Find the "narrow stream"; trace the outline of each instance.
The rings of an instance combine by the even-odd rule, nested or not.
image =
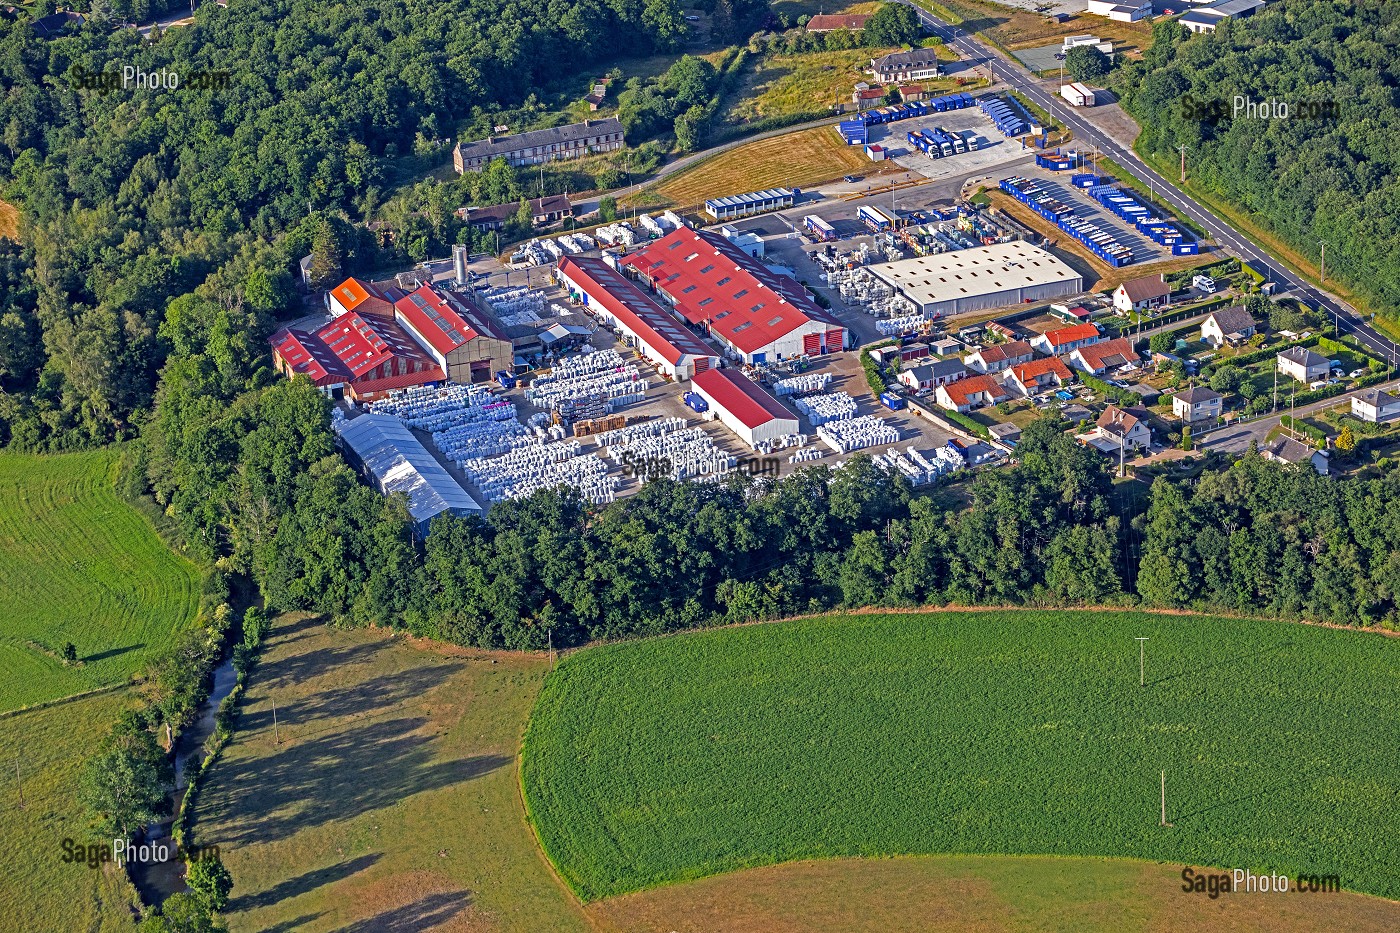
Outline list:
[[[237,676],[230,657],[214,670],[212,693],[202,706],[197,720],[183,732],[177,742],[174,759],[176,780],[173,797],[173,813],[178,813],[183,802],[186,784],[185,765],[190,758],[198,759],[205,755],[204,744],[214,731],[219,706],[236,685]],[[154,906],[161,904],[169,895],[186,890],[183,878],[183,864],[177,858],[162,862],[130,862],[127,870],[145,905]],[[147,827],[144,841],[169,841],[173,817]],[[211,845],[217,844],[217,840],[206,840]]]

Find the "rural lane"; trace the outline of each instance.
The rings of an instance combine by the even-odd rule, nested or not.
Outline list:
[[[1091,123],[1067,105],[1059,108],[1059,97],[1046,92],[1034,75],[1020,65],[929,13],[912,0],[897,0],[913,8],[926,26],[975,65],[999,69],[1000,76],[1022,94],[1061,121],[1083,139],[1092,143],[1140,181],[1155,187],[1171,205],[1209,232],[1212,237],[1234,255],[1250,264],[1268,281],[1276,284],[1280,293],[1291,291],[1300,300],[1326,312],[1344,333],[1351,333],[1361,342],[1387,359],[1395,359],[1400,350],[1393,342],[1367,324],[1353,308],[1333,295],[1323,292],[1293,273],[1168,180],[1143,163],[1131,149],[1120,145],[1106,132]]]

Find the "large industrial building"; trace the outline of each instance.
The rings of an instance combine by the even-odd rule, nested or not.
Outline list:
[[[350,277],[326,294],[326,305],[333,319],[311,330],[296,326],[280,329],[271,339],[275,368],[289,376],[305,375],[331,398],[347,397],[365,402],[408,387],[430,385],[448,380],[466,383],[488,381],[497,370],[513,370],[512,342],[497,320],[465,293],[456,293],[425,285],[408,294],[393,285],[371,285]]]
[[[601,120],[589,120],[560,127],[547,128],[503,137],[493,137],[476,142],[460,142],[453,151],[455,169],[459,174],[480,171],[494,159],[503,158],[514,166],[534,165],[557,160],[576,158],[595,153],[619,150],[624,146],[624,129],[614,117]]]
[[[907,259],[869,266],[868,271],[907,298],[924,314],[948,317],[970,312],[1068,296],[1083,291],[1083,278],[1068,265],[1045,250],[1020,241]]]
[[[623,269],[630,269],[690,323],[703,326],[739,360],[752,364],[843,350],[845,332],[836,316],[818,306],[804,287],[794,279],[771,270],[720,235],[683,228],[674,231],[623,260]]]
[[[754,381],[732,369],[713,369],[695,374],[693,381],[694,390],[705,400],[721,422],[751,447],[797,432],[799,425],[797,417]]]
[[[619,330],[628,344],[635,347],[640,356],[657,366],[662,373],[675,380],[683,381],[718,364],[718,356],[714,350],[632,282],[602,259],[567,256],[560,261],[556,274],[571,296],[607,323]]]
[[[425,537],[433,518],[445,512],[461,515],[482,515],[485,511],[447,471],[396,416],[380,414],[366,414],[353,419],[337,421],[334,426],[347,459],[384,495],[404,494],[418,534]]]

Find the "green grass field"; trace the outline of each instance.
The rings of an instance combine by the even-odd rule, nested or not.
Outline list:
[[[192,619],[197,606],[199,586],[197,568],[165,547],[146,518],[119,498],[113,487],[115,458],[111,451],[41,457],[0,453],[0,712],[121,682],[142,666],[148,655]],[[66,641],[75,643],[79,664],[65,667],[57,655]]]
[[[68,837],[85,844],[97,841],[88,831],[75,796],[78,766],[129,698],[125,690],[0,717],[0,762],[5,778],[0,796],[0,906],[0,931],[79,930],[95,933],[131,929],[136,892],[123,873],[110,864],[94,870],[85,864],[63,863],[62,841]],[[18,759],[25,806],[20,806],[15,768]]]
[[[381,630],[338,630],[295,616],[279,620],[251,679],[236,736],[215,764],[199,797],[193,830],[199,845],[217,845],[236,883],[226,920],[233,933],[458,930],[582,932],[589,929],[581,908],[552,875],[525,822],[515,758],[529,711],[544,679],[548,661],[538,656],[474,651],[427,644],[414,646]]]
[[[1394,897],[1400,892],[1394,866],[1399,855],[1400,675],[1395,643],[1377,635],[1267,622],[1116,612],[981,612],[831,617],[730,629],[588,649],[569,657],[547,681],[525,736],[521,774],[528,810],[545,850],[568,885],[588,900],[745,867],[809,858],[938,853],[1013,853],[1134,857],[1165,862],[1340,875],[1346,889]],[[1159,772],[1166,770],[1169,827],[1159,826]],[[1140,688],[1136,636],[1147,636],[1147,686]]]

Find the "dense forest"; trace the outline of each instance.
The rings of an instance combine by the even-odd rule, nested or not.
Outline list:
[[[1141,146],[1154,155],[1175,160],[1178,146],[1187,145],[1188,173],[1195,183],[1252,213],[1306,256],[1319,260],[1322,242],[1327,243],[1327,269],[1388,316],[1400,315],[1400,148],[1400,56],[1400,4],[1383,0],[1275,0],[1251,18],[1225,21],[1212,35],[1191,36],[1172,21],[1154,25],[1154,42],[1142,61],[1126,63],[1114,73],[1125,104],[1142,126]],[[1236,94],[1256,103],[1274,100],[1291,104],[1289,119],[1260,119],[1234,114]]]
[[[447,136],[458,120],[523,99],[533,87],[627,47],[638,54],[674,49],[687,29],[677,0],[369,0],[353,4],[307,0],[232,1],[227,8],[204,5],[193,24],[150,41],[98,14],[58,38],[39,39],[27,19],[0,19],[0,193],[22,207],[24,250],[0,254],[0,277],[21,283],[0,302],[0,442],[46,450],[131,436],[150,405],[159,370],[172,346],[165,305],[184,296],[211,306],[210,337],[259,347],[271,320],[294,301],[289,270],[314,245],[350,265],[361,245],[343,218],[364,218],[382,198],[396,159]],[[222,86],[170,90],[88,89],[74,76],[119,71],[127,65],[145,72],[226,73]]]

